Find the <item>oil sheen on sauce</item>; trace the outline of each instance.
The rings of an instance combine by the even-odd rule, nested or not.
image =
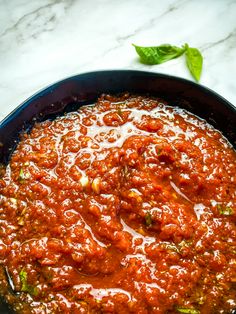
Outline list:
[[[125,94],[119,97],[102,95],[95,105],[81,107],[77,112],[69,113],[52,121],[37,123],[30,132],[23,135],[7,167],[1,170],[0,191],[0,268],[1,293],[18,313],[159,313],[188,313],[192,314],[231,313],[236,307],[236,163],[235,151],[221,134],[204,121],[181,109],[172,107],[157,99]]]

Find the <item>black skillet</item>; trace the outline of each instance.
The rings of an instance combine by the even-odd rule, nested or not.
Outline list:
[[[61,114],[78,109],[81,105],[94,103],[98,96],[103,93],[115,94],[128,91],[128,92],[138,94],[147,94],[160,97],[168,102],[171,106],[178,106],[185,109],[206,120],[217,129],[221,131],[231,144],[236,148],[236,108],[226,100],[214,92],[205,87],[184,79],[166,75],[148,72],[128,70],[113,70],[109,71],[101,71],[82,74],[71,77],[54,84],[44,89],[28,99],[18,107],[0,123],[0,163],[6,164],[19,139],[19,134],[24,130],[29,130],[36,121],[42,121],[46,119],[52,119]],[[14,312],[1,300],[0,305],[0,314],[10,314]]]

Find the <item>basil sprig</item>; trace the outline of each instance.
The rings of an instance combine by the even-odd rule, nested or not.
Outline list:
[[[142,63],[150,65],[160,64],[168,61],[178,57],[185,53],[187,66],[191,74],[197,82],[200,80],[201,72],[202,72],[203,58],[200,51],[196,48],[193,48],[186,44],[181,47],[173,46],[169,44],[163,44],[158,46],[154,46],[146,47],[135,45],[133,44],[137,53],[139,56]]]

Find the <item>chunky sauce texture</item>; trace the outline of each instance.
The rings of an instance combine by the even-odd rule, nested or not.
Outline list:
[[[95,105],[81,107],[78,112],[69,113],[52,121],[37,123],[29,133],[23,135],[6,169],[1,169],[0,190],[0,238],[1,292],[19,313],[188,313],[231,313],[236,306],[236,153],[223,136],[204,121],[181,109],[173,108],[157,99],[125,94],[119,97],[103,95]]]

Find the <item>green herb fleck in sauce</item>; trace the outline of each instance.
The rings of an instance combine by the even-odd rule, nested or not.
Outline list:
[[[198,314],[201,312],[197,310],[196,309],[188,308],[177,308],[177,311],[180,313],[194,314]]]
[[[233,210],[232,208],[228,206],[224,206],[220,204],[217,204],[217,208],[219,212],[219,214],[227,216],[229,216],[233,214]]]
[[[30,174],[25,172],[24,171],[22,167],[20,170],[18,179],[20,183],[24,183],[25,181],[26,180],[30,178]]]
[[[145,215],[145,223],[147,227],[148,225],[148,227],[152,225],[153,221],[152,222],[152,217],[150,212],[147,212]]]
[[[21,270],[19,275],[22,286],[21,287],[21,291],[24,292],[28,293],[35,296],[38,294],[38,290],[37,287],[31,286],[33,285],[28,284],[27,280],[28,274],[27,276],[27,272],[22,269],[23,270]]]

